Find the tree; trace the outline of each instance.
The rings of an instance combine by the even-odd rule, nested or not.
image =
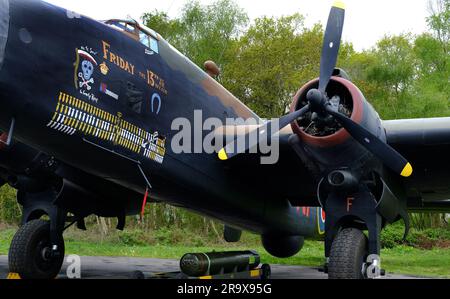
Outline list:
[[[16,199],[16,190],[12,188],[8,185],[5,185],[0,188],[0,223],[15,224],[20,224],[22,210],[19,204]]]
[[[416,117],[428,117],[449,116],[449,100],[450,88],[448,83],[448,79],[450,75],[449,69],[448,56],[444,52],[439,40],[434,37],[430,34],[426,33],[418,37],[415,42],[414,49],[418,62],[418,75],[415,81],[415,88],[414,101],[418,107]]]
[[[420,65],[419,66],[420,76],[429,76],[435,73],[445,72],[447,63],[448,57],[444,52],[441,44],[439,40],[435,38],[432,34],[428,33],[424,33],[416,38],[414,45],[415,54],[419,60]]]
[[[224,68],[226,64],[224,53],[231,44],[241,33],[246,27],[248,23],[248,17],[234,1],[230,0],[218,0],[210,5],[203,6],[197,1],[187,2],[182,10],[181,17],[174,19],[170,19],[166,13],[155,11],[152,13],[144,14],[142,18],[144,23],[149,27],[160,33],[164,37],[178,49],[200,67],[203,67],[203,63],[207,60],[212,60],[216,62],[220,68]]]
[[[428,4],[430,16],[427,19],[428,25],[433,32],[434,35],[440,43],[442,47],[444,53],[448,55],[450,50],[449,46],[450,38],[450,0],[429,0]]]
[[[298,14],[278,19],[265,17],[257,19],[245,34],[229,48],[226,54],[230,62],[223,75],[223,83],[228,88],[239,98],[257,113],[264,117],[275,117],[284,113],[287,106],[292,100],[292,94],[298,87],[301,82],[301,74],[316,68],[319,57],[316,52],[307,59],[301,60],[305,55],[301,51],[308,51],[312,48],[302,47],[301,34],[304,30],[303,23],[304,17]],[[321,32],[318,28],[314,28],[308,35],[310,45],[316,44],[320,38]]]
[[[146,13],[141,17],[144,24],[148,27],[156,31],[162,36],[170,43],[175,46],[177,45],[177,38],[185,33],[183,26],[179,19],[170,19],[167,13],[156,10],[150,13]]]
[[[355,52],[351,53],[348,58],[341,66],[347,71],[350,76],[353,83],[359,87],[366,97],[367,96],[369,100],[375,98],[380,95],[376,92],[379,90],[378,85],[374,81],[369,79],[370,71],[377,63],[375,54],[371,51],[364,51],[362,52]]]
[[[322,26],[317,24],[311,28],[304,27],[304,17],[298,13],[293,15],[277,18],[271,18],[265,17],[256,19],[244,35],[226,52],[230,62],[223,76],[223,84],[259,115],[267,118],[278,117],[284,114],[292,102],[294,94],[304,84],[313,79],[318,77],[320,69],[320,59],[324,32]],[[343,44],[339,59],[345,61],[354,51],[351,44]]]
[[[450,112],[449,106],[450,100],[450,87],[448,83],[450,75],[449,51],[450,33],[450,0],[430,0],[429,5],[430,17],[426,18],[430,29],[430,33],[425,33],[417,37],[414,44],[414,50],[418,63],[418,75],[415,81],[415,98],[420,99],[421,103],[417,105],[422,107],[420,114],[421,117],[443,116],[448,116]]]
[[[415,73],[415,58],[412,50],[411,37],[408,35],[400,35],[398,36],[387,36],[378,42],[374,51],[375,59],[375,63],[369,71],[369,78],[384,86],[388,92],[394,93],[398,96],[400,92],[405,92],[410,86],[413,80]]]

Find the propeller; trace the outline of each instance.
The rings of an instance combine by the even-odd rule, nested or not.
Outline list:
[[[369,151],[376,156],[390,169],[404,177],[410,177],[413,171],[411,164],[402,156],[390,146],[343,114],[334,110],[331,105],[326,94],[326,89],[330,81],[337,62],[338,55],[341,42],[345,16],[345,5],[340,1],[336,1],[331,9],[324,38],[321,61],[319,84],[319,88],[310,90],[307,95],[308,105],[299,110],[265,124],[259,128],[259,139],[250,141],[242,151],[236,150],[236,140],[225,146],[219,153],[220,160],[227,160],[252,148],[258,144],[260,140],[269,136],[273,123],[278,121],[280,130],[304,115],[309,112],[315,112],[322,117],[330,115],[346,129],[352,137]]]
[[[358,124],[356,123],[346,116],[340,113],[335,111],[328,105],[326,108],[327,112],[331,115],[348,131],[351,136],[368,150],[382,161],[385,166],[404,177],[408,177],[412,175],[413,169],[411,165],[403,156],[390,146],[382,141],[377,137]]]
[[[246,145],[245,150],[241,151],[237,151],[237,140],[235,140],[224,147],[219,153],[219,158],[222,160],[226,160],[245,152],[250,149],[259,144],[260,140],[268,139],[267,138],[272,130],[271,129],[274,123],[277,122],[279,123],[279,129],[282,129],[309,111],[310,111],[309,105],[307,105],[301,109],[297,111],[284,116],[282,118],[268,122],[259,128],[259,135],[257,139],[245,138],[250,140]]]
[[[323,95],[324,94],[328,85],[336,65],[339,51],[341,43],[341,39],[343,31],[345,15],[345,3],[338,1],[336,1],[331,9],[327,24],[327,27],[324,35],[324,39],[322,51],[320,71],[319,89]]]

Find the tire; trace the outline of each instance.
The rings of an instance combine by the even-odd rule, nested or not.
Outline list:
[[[363,275],[363,265],[364,265],[368,254],[367,243],[367,239],[361,230],[354,228],[347,228],[340,231],[334,240],[332,244],[328,268],[328,273],[329,279],[364,279],[366,275]]]
[[[64,242],[61,237],[61,244],[58,245],[59,253],[57,256],[49,257],[45,258],[43,252],[51,249],[50,234],[50,225],[49,221],[39,220],[32,220],[21,227],[14,236],[9,251],[9,266],[10,272],[19,274],[22,279],[54,279],[60,271],[64,260]]]
[[[141,280],[145,279],[145,276],[143,272],[139,271],[134,271],[131,275],[131,279],[136,280]]]
[[[262,276],[261,274],[261,279],[266,280],[270,279],[271,275],[271,268],[269,264],[263,264],[261,268]]]

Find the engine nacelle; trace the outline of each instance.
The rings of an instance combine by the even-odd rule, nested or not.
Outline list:
[[[262,238],[262,242],[263,246],[267,252],[273,256],[280,258],[288,258],[293,256],[297,254],[302,248],[304,244],[304,237],[300,236],[290,236],[268,235],[264,235],[260,238]]]
[[[332,171],[345,166],[351,169],[359,169],[374,157],[362,146],[352,138],[348,132],[344,129],[331,117],[317,120],[317,114],[309,112],[297,121],[292,123],[292,129],[299,137],[307,153],[323,167],[322,171]],[[351,82],[343,78],[337,77],[332,77],[327,89],[327,94],[331,100],[330,101],[335,103],[341,113],[344,114],[382,140],[387,140],[378,114],[371,105],[367,102],[359,89]],[[295,95],[291,110],[293,112],[302,108],[308,103],[306,98],[308,92],[312,89],[318,88],[319,80],[315,79],[304,86]]]

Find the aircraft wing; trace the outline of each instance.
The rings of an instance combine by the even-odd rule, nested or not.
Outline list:
[[[415,119],[384,121],[383,126],[386,131],[388,143],[412,163],[414,170],[413,175],[402,182],[407,199],[408,210],[420,212],[427,211],[450,212],[450,185],[449,181],[450,155],[450,117],[448,118]],[[290,145],[289,140],[296,137],[289,126],[279,132],[280,154],[280,160],[277,165],[269,166],[270,171],[264,172],[264,176],[268,176],[272,184],[283,184],[283,197],[288,198],[293,205],[304,205],[317,206],[318,204],[314,187],[318,181],[311,161],[303,161],[295,152],[295,148]],[[225,142],[234,136],[244,136],[247,132],[257,129],[258,125],[252,126],[235,126],[223,127],[216,130],[216,136],[221,136]],[[232,167],[236,169],[254,169],[253,173],[258,173],[259,161],[255,155],[245,154],[234,160]],[[287,186],[297,185],[299,181],[303,182],[301,194],[297,192],[298,188],[291,189]]]
[[[386,131],[388,143],[397,150],[410,161],[414,169],[414,173],[409,179],[404,182],[407,191],[408,205],[408,209],[412,211],[423,211],[427,210],[447,212],[450,211],[450,185],[448,181],[450,162],[450,118],[432,118],[430,119],[414,119],[404,120],[384,121],[383,125]]]
[[[291,146],[292,138],[299,138],[293,132],[290,126],[287,127],[275,134],[276,139],[279,144],[279,150],[277,154],[272,156],[278,156],[275,164],[261,164],[261,158],[270,156],[270,154],[266,155],[260,153],[252,154],[252,149],[225,162],[228,168],[232,170],[236,177],[245,182],[247,188],[261,189],[262,185],[265,195],[270,194],[275,198],[286,199],[294,206],[320,206],[317,196],[317,185],[318,181],[312,165],[307,161],[303,161],[296,152],[295,148]],[[225,126],[215,130],[214,135],[218,140],[222,139],[225,144],[240,137],[244,137],[248,132],[252,132],[262,125],[237,125],[235,126]],[[298,188],[300,182],[302,188]]]

